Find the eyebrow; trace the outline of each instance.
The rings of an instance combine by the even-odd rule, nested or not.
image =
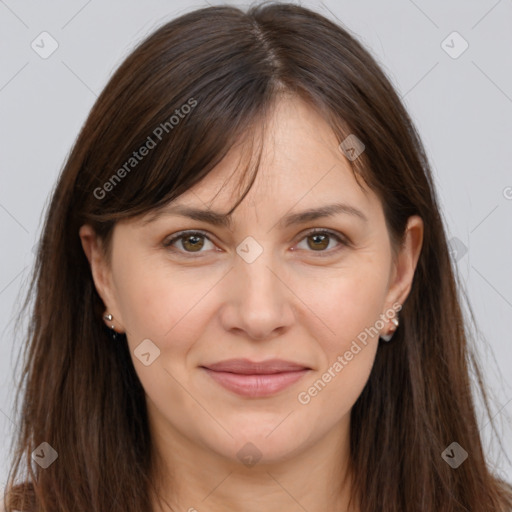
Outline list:
[[[290,226],[308,222],[322,218],[332,217],[341,214],[345,214],[354,216],[367,223],[368,219],[362,211],[350,205],[343,203],[335,203],[329,205],[308,209],[301,212],[289,214],[283,217],[278,223],[281,228],[286,228]],[[148,224],[155,221],[163,215],[175,215],[189,218],[193,220],[205,222],[213,225],[230,229],[232,226],[232,216],[226,214],[184,205],[173,205],[156,213],[143,223]]]

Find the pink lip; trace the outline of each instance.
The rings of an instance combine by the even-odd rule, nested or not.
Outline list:
[[[203,367],[214,380],[227,389],[243,396],[250,397],[262,397],[274,394],[288,387],[309,372],[310,368],[292,362],[275,359],[262,362],[255,362],[245,359],[232,359]]]

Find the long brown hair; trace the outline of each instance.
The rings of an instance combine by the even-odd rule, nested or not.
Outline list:
[[[263,122],[278,94],[284,91],[298,95],[323,114],[341,143],[351,133],[365,143],[365,151],[352,164],[353,171],[374,190],[382,202],[387,224],[395,249],[400,242],[409,216],[417,214],[425,221],[423,246],[410,293],[401,312],[401,323],[392,342],[379,346],[371,376],[351,412],[351,460],[355,476],[353,496],[363,512],[419,510],[424,512],[503,511],[512,508],[512,488],[491,472],[485,459],[477,423],[470,377],[472,371],[489,412],[483,379],[469,342],[471,333],[461,307],[461,300],[427,157],[415,127],[387,77],[367,50],[345,29],[317,13],[295,4],[271,3],[253,6],[245,12],[232,6],[209,7],[190,12],[162,26],[136,48],[119,67],[95,103],[52,192],[24,311],[33,297],[16,408],[22,398],[17,439],[6,494],[6,510],[142,512],[150,510],[152,455],[144,393],[134,369],[125,337],[113,342],[101,318],[105,308],[96,290],[78,233],[81,224],[90,223],[103,240],[108,254],[114,223],[156,210],[199,182],[226,154],[234,142]],[[58,459],[45,470],[33,462],[31,453],[45,441],[58,452]],[[456,470],[449,466],[440,454],[454,441],[470,454]],[[148,150],[142,159],[132,157],[144,145]],[[231,211],[245,198],[247,188]]]

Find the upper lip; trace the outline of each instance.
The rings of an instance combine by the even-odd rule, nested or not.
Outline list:
[[[214,371],[223,372],[227,372],[250,375],[257,374],[270,374],[303,370],[309,368],[301,364],[289,361],[278,359],[271,359],[260,362],[254,362],[248,359],[230,359],[214,363],[202,366]]]

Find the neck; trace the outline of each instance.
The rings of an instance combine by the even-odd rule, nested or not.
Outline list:
[[[155,460],[154,471],[157,493],[152,500],[154,512],[185,511],[189,512],[239,510],[246,512],[282,512],[302,510],[317,512],[328,510],[335,512],[358,512],[359,508],[349,504],[352,481],[349,459],[349,416],[344,423],[317,442],[285,460],[275,460],[265,463],[258,463],[250,467],[193,443],[167,424],[167,434],[164,438],[153,432]]]

